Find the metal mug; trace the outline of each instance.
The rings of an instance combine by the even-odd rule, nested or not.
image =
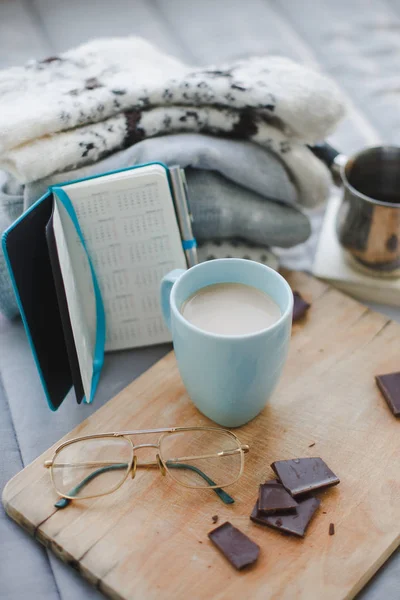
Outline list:
[[[380,146],[367,148],[350,157],[342,155],[327,143],[311,147],[312,151],[329,167],[335,179],[343,184],[343,198],[337,215],[336,230],[339,242],[345,250],[353,265],[371,275],[382,277],[400,277],[400,148],[392,146]]]

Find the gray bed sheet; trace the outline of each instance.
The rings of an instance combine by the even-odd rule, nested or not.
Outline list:
[[[332,76],[343,89],[348,103],[348,117],[329,140],[344,152],[350,153],[365,145],[400,142],[400,0],[255,0],[195,0],[14,0],[0,0],[0,68],[20,64],[32,57],[46,57],[97,36],[138,34],[146,37],[166,51],[194,64],[204,64],[260,53],[282,54],[324,70]],[[71,395],[57,413],[49,412],[21,322],[9,322],[0,318],[0,491],[11,477],[160,358],[171,348],[167,345],[108,355],[95,406],[77,406]],[[6,517],[0,506],[0,599],[69,600],[98,598],[102,596],[70,569],[34,541]],[[361,600],[398,600],[400,596],[400,555],[398,550],[360,594]],[[292,266],[303,264],[307,249],[298,248],[289,255]],[[374,306],[379,310],[400,321],[400,310]]]

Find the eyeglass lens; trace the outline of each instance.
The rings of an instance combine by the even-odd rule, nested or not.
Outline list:
[[[105,437],[76,441],[63,447],[57,454],[53,462],[52,471],[53,481],[56,489],[60,494],[74,498],[84,498],[103,495],[116,489],[125,479],[132,460],[133,451],[129,440],[121,437]]]
[[[179,483],[191,487],[208,487],[213,485],[223,487],[236,481],[241,474],[243,459],[243,454],[236,438],[228,432],[213,430],[191,430],[187,431],[175,432],[163,436],[160,446],[161,457],[172,478]]]

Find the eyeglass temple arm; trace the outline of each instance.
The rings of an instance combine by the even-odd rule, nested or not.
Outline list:
[[[166,464],[169,468],[186,469],[196,473],[201,477],[211,486],[216,486],[215,482],[210,478],[202,471],[196,467],[190,465],[179,463],[170,463],[167,460]],[[226,505],[231,504],[235,502],[233,498],[226,492],[220,488],[212,488],[213,490]]]
[[[99,475],[109,471],[123,469],[127,469],[127,463],[118,463],[118,464],[102,467],[94,471],[86,477],[67,494],[72,496],[76,494],[84,487]],[[166,465],[170,468],[186,469],[195,472],[200,476],[211,486],[216,485],[214,481],[209,478],[205,473],[196,467],[186,464],[176,463],[168,464],[168,460]],[[230,504],[234,503],[234,499],[221,488],[212,488],[213,490],[225,504]],[[72,500],[68,498],[60,498],[54,505],[56,508],[61,509],[67,507]],[[142,465],[146,467],[151,465]],[[136,466],[140,467],[140,463]]]
[[[94,471],[87,476],[79,483],[75,487],[70,490],[68,495],[72,496],[78,493],[82,489],[89,483],[99,475],[113,470],[126,469],[128,465],[125,463],[117,463],[119,464],[110,465],[102,467]],[[68,506],[72,500],[68,498],[60,498],[54,505],[55,507],[60,509]]]
[[[249,452],[249,445],[242,445],[242,447],[210,454],[205,454],[194,456],[196,455],[184,456],[178,458],[180,459],[169,459],[172,461],[178,460],[181,461],[203,459],[220,457],[231,456],[240,452],[247,453]],[[166,462],[170,465],[170,460]]]

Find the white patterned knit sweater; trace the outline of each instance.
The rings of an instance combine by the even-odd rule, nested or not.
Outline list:
[[[194,131],[250,140],[270,149],[280,156],[295,179],[303,206],[313,206],[326,197],[330,179],[326,170],[305,145],[324,139],[333,129],[344,112],[340,93],[331,81],[319,73],[280,57],[256,57],[217,66],[192,68],[159,51],[140,37],[95,40],[55,57],[0,71],[0,167],[12,173],[20,182],[25,183],[93,162],[148,137],[185,131]]]

